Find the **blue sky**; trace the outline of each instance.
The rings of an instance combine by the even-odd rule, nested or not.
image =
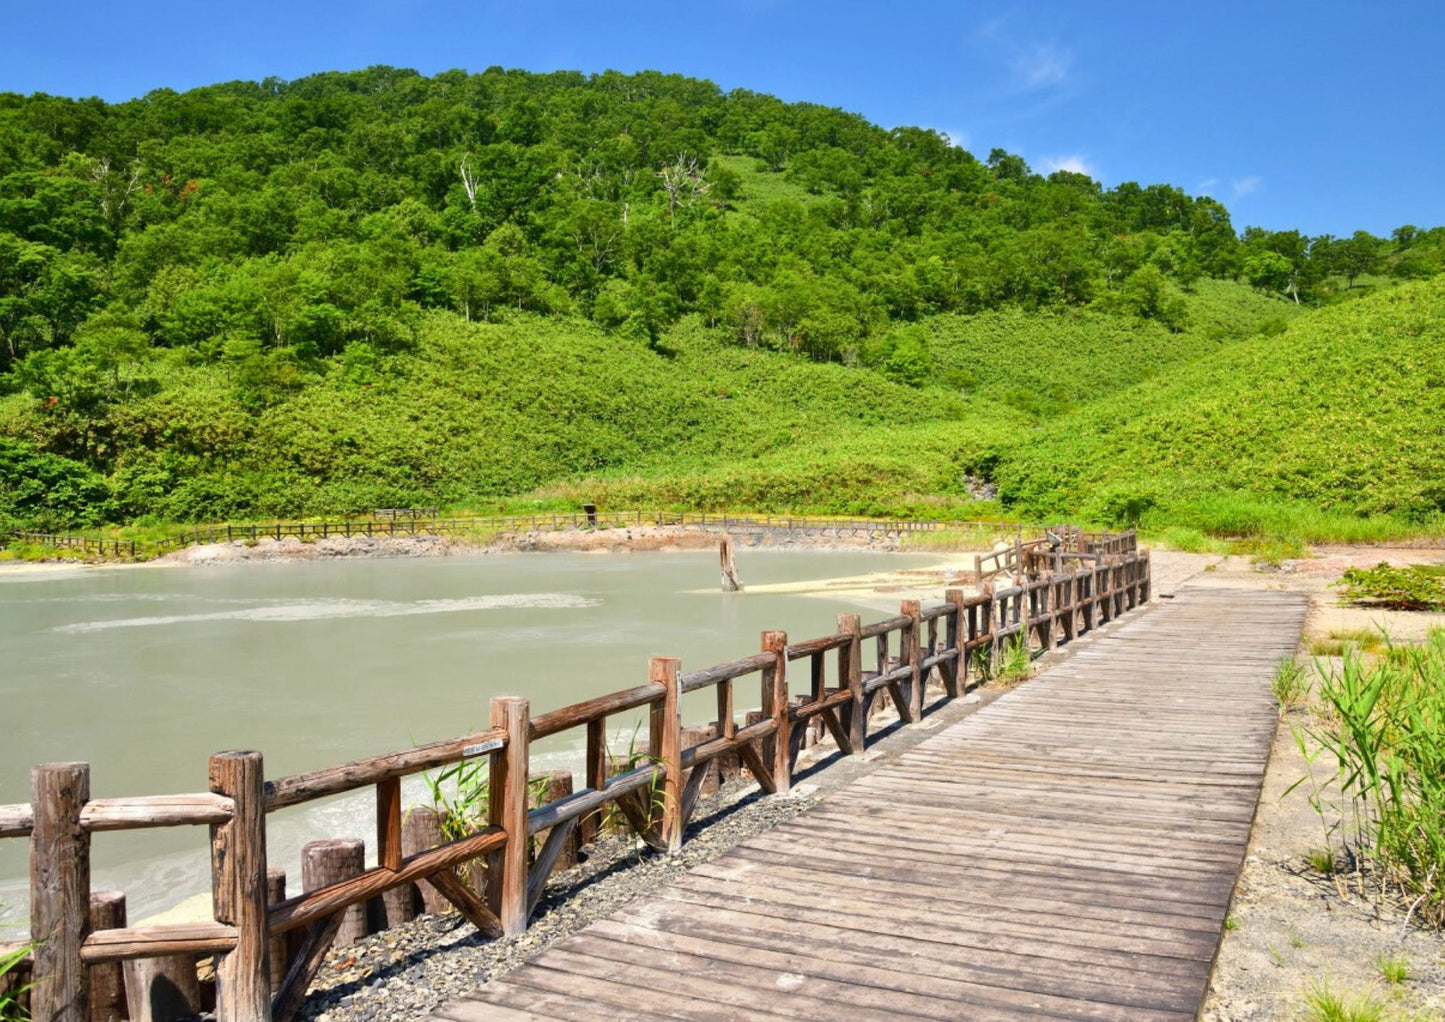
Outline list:
[[[672,2],[430,2],[426,0],[290,1],[130,5],[98,0],[0,1],[0,90],[126,99],[163,86],[180,89],[221,80],[300,77],[311,72],[389,64],[431,73],[448,68],[656,69],[708,78],[727,89],[738,87],[849,109],[886,126],[916,124],[940,129],[981,157],[996,145],[1021,154],[1039,171],[1061,166],[1085,171],[1105,182],[1166,182],[1225,201],[1237,224],[1343,235],[1361,227],[1384,235],[1401,223],[1445,224],[1445,5],[1407,0],[1225,3],[812,3],[748,0],[711,4]]]

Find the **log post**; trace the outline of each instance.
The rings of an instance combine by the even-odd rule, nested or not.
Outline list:
[[[791,724],[787,678],[786,633],[782,631],[764,631],[762,635],[762,651],[774,654],[774,663],[762,671],[763,713],[772,716],[776,724],[773,740],[773,780],[775,793],[785,793],[791,788]]]
[[[547,783],[545,792],[542,796],[543,803],[550,803],[572,795],[574,791],[573,776],[571,772],[566,770],[553,770],[546,775]],[[572,834],[565,842],[552,867],[551,873],[562,872],[575,866],[578,860],[578,840],[575,828]]]
[[[284,932],[270,936],[268,949],[270,985],[273,996],[280,988],[290,964],[292,956],[291,949],[291,936]],[[287,875],[284,869],[277,867],[267,867],[267,905],[272,906],[286,900]]]
[[[89,766],[84,762],[46,764],[33,768],[31,776],[31,802],[34,819],[30,843],[30,904],[34,986],[31,992],[31,1016],[34,1022],[87,1022],[89,975],[80,958],[80,946],[88,932],[90,871],[89,836],[81,827],[80,814],[89,797]]]
[[[705,771],[705,776],[696,786],[699,797],[706,797],[715,794],[720,786],[720,775],[719,757],[715,757],[706,763],[691,769]],[[715,724],[682,728],[680,739],[683,751],[709,742],[718,737],[717,729]]]
[[[594,790],[600,790],[607,780],[606,717],[587,722],[586,731],[585,786]],[[578,823],[578,844],[584,846],[593,843],[598,837],[603,817],[602,810],[586,814]]]
[[[525,931],[529,916],[527,900],[529,836],[527,826],[527,793],[530,728],[529,701],[521,696],[495,697],[491,703],[491,727],[504,729],[507,734],[506,747],[492,754],[489,788],[489,822],[502,828],[508,836],[505,845],[491,856],[488,873],[488,893],[490,904],[501,922],[506,936],[515,936]]]
[[[402,837],[403,827],[403,814],[400,778],[389,778],[377,784],[377,830],[378,866],[394,871],[399,870],[404,854]],[[411,884],[390,889],[382,895],[380,916],[376,930],[387,929],[404,924],[415,917],[415,889]]]
[[[664,767],[661,816],[658,826],[659,839],[671,855],[681,850],[683,834],[680,697],[679,675],[680,659],[672,657],[652,657],[649,662],[649,681],[664,686],[664,695],[660,701],[652,704],[649,728],[649,750],[654,762]]]
[[[920,603],[916,600],[904,600],[901,605],[900,615],[911,617],[911,622],[905,631],[904,648],[900,650],[901,659],[910,666],[910,682],[908,715],[912,724],[921,724],[923,717],[922,711],[923,701],[923,677],[920,669],[922,624]]]
[[[867,718],[862,676],[861,643],[861,622],[858,614],[838,614],[837,623],[838,632],[849,634],[849,643],[840,649],[839,678],[841,685],[846,685],[852,695],[849,710],[848,732],[852,755],[862,755],[865,750],[867,730]]]
[[[360,838],[320,839],[306,843],[302,849],[302,884],[304,892],[310,892],[357,876],[364,871],[365,845]],[[367,915],[365,902],[358,902],[342,910],[343,917],[332,944],[333,947],[343,947],[367,936]]]
[[[402,821],[402,845],[404,856],[410,856],[439,846],[443,839],[441,824],[437,811],[429,806],[416,806],[407,811]],[[429,883],[416,884],[397,889],[412,891],[412,903],[414,907],[419,896],[421,904],[421,911],[430,914],[447,912],[451,903]]]
[[[960,589],[947,589],[944,596],[952,609],[952,613],[948,617],[949,624],[945,639],[945,648],[956,652],[954,659],[946,665],[943,671],[944,683],[949,698],[955,698],[960,695],[966,686],[966,660],[965,643],[966,627],[964,602],[966,594]]]
[[[210,791],[233,799],[234,812],[230,821],[211,827],[213,898],[216,921],[237,928],[236,949],[221,957],[217,967],[217,1015],[219,1022],[270,1022],[270,994],[266,897],[267,891],[267,867],[263,759],[261,753],[253,751],[231,751],[211,756],[209,766]]]
[[[126,999],[124,979],[120,962],[109,962],[90,966],[89,1022],[119,1022],[126,1017]],[[126,898],[123,892],[111,890],[91,891],[89,906],[89,931],[124,928],[126,924]]]
[[[126,992],[127,1011],[130,1022],[173,1022],[198,1015],[201,1010],[201,992],[195,955],[179,954],[122,962]],[[218,1007],[221,994],[219,981],[217,987]]]

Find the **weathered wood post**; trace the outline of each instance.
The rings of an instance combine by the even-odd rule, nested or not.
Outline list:
[[[573,774],[566,770],[552,770],[546,774],[546,787],[542,799],[542,803],[550,803],[572,795],[574,791]],[[578,860],[578,840],[575,828],[573,832],[564,844],[553,865],[550,873],[557,873],[575,866]]]
[[[649,660],[649,681],[663,686],[663,698],[651,705],[649,728],[649,751],[654,762],[662,766],[665,772],[663,779],[661,817],[658,823],[658,838],[671,855],[680,851],[683,837],[680,697],[679,675],[680,659],[654,656]]]
[[[173,1022],[198,1015],[202,1007],[202,992],[198,977],[196,955],[180,954],[124,961],[123,966],[127,1011],[130,1022]]]
[[[772,771],[775,794],[787,792],[791,786],[791,723],[787,677],[787,632],[770,630],[762,633],[762,651],[774,654],[774,663],[762,671],[763,714],[771,716],[775,723]]]
[[[44,764],[33,768],[31,776],[31,805],[34,819],[30,842],[30,903],[34,985],[31,991],[31,1016],[34,1022],[88,1022],[89,973],[80,958],[80,946],[88,932],[90,872],[89,836],[80,823],[81,810],[89,798],[89,766],[84,762]]]
[[[920,667],[922,638],[921,634],[922,628],[920,603],[916,600],[904,600],[901,605],[900,614],[911,618],[911,623],[906,629],[904,641],[905,645],[900,654],[904,662],[911,668],[910,681],[908,715],[910,723],[916,725],[922,723],[923,691],[924,679]]]
[[[715,723],[682,728],[680,736],[681,748],[685,752],[689,749],[705,744],[719,737]],[[718,758],[714,758],[699,766],[694,766],[691,770],[702,770],[706,774],[697,784],[698,797],[706,797],[716,793],[721,785],[721,773]]]
[[[967,670],[965,646],[966,625],[965,594],[961,589],[947,589],[945,593],[945,599],[953,610],[948,616],[948,628],[945,638],[945,647],[956,652],[955,657],[943,667],[942,673],[947,694],[951,699],[959,696],[966,687],[966,674]]]
[[[292,935],[284,933],[271,935],[268,948],[270,984],[273,996],[280,988],[290,964],[292,956]],[[272,906],[286,900],[287,875],[284,869],[277,867],[267,867],[267,905]]]
[[[865,750],[867,730],[866,704],[862,678],[861,641],[861,621],[859,615],[846,613],[837,616],[837,627],[839,632],[849,634],[849,643],[839,649],[840,659],[838,672],[840,685],[846,685],[852,696],[849,708],[848,736],[852,755],[861,755]]]
[[[585,784],[589,789],[600,790],[607,780],[608,760],[606,741],[606,717],[587,722],[586,730]],[[589,845],[597,839],[604,816],[602,810],[597,810],[582,817],[578,825],[578,841],[581,846]]]
[[[725,536],[720,541],[719,548],[721,583],[723,592],[734,592],[739,591],[743,588],[738,577],[735,560],[734,545],[731,536]]]
[[[125,984],[121,965],[117,961],[90,966],[89,1015],[90,1022],[119,1022],[126,1017],[126,1001]],[[111,890],[91,891],[88,914],[90,931],[125,928],[126,924],[126,898],[123,892]]]
[[[365,843],[359,838],[318,839],[307,843],[302,847],[302,886],[304,892],[310,892],[357,876],[365,870]],[[337,948],[347,946],[365,937],[368,931],[366,906],[365,902],[357,902],[342,910],[342,920],[330,946]]]
[[[490,822],[502,828],[508,836],[505,845],[491,855],[488,882],[489,898],[507,936],[515,936],[525,931],[529,915],[527,901],[529,836],[527,828],[527,790],[530,734],[529,701],[522,697],[502,696],[491,701],[491,726],[506,730],[507,740],[504,748],[492,754],[489,793]]]
[[[409,856],[437,847],[443,842],[443,837],[440,818],[436,810],[429,806],[415,806],[405,814],[402,824],[402,844],[404,856]],[[450,903],[433,885],[424,882],[398,889],[412,892],[414,905],[418,896],[424,913],[441,913],[448,910]]]
[[[269,1022],[271,1005],[268,957],[267,908],[267,870],[263,760],[260,751],[229,751],[211,756],[209,766],[210,791],[230,798],[235,806],[231,820],[211,827],[213,898],[216,921],[236,927],[237,941],[235,949],[220,958],[217,968],[217,1016],[220,1022]]]
[[[405,853],[403,845],[403,810],[400,778],[387,778],[376,785],[377,807],[377,842],[379,866],[394,871],[399,870]],[[406,923],[415,917],[415,891],[412,885],[403,885],[382,894],[380,917],[376,929],[388,929]]]

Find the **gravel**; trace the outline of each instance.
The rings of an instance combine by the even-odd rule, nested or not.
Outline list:
[[[556,942],[746,840],[804,811],[819,800],[816,786],[801,785],[782,797],[763,797],[755,783],[736,780],[709,799],[701,800],[681,853],[671,857],[639,846],[634,840],[609,837],[586,849],[586,859],[573,869],[554,875],[527,931],[518,937],[488,940],[457,914],[427,915],[331,953],[299,1017],[320,1022],[361,1022],[374,1019],[401,1020],[424,1016],[449,999],[457,998],[530,959]]]

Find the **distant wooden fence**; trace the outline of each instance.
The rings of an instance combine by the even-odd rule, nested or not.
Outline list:
[[[864,625],[856,614],[840,614],[834,634],[794,643],[781,631],[763,632],[760,651],[714,666],[683,672],[678,658],[652,657],[646,683],[533,716],[527,698],[493,698],[489,729],[376,757],[266,781],[260,751],[223,752],[210,757],[208,792],[91,800],[88,763],[50,763],[33,768],[30,803],[0,806],[0,838],[30,838],[31,1008],[36,1022],[89,1022],[91,970],[117,961],[179,955],[217,955],[216,1014],[220,1022],[289,1022],[302,1002],[349,908],[423,880],[484,933],[514,935],[526,930],[556,859],[579,832],[586,841],[596,834],[599,811],[611,805],[648,844],[666,852],[680,849],[711,761],[737,755],[766,793],[790,789],[802,732],[819,717],[843,754],[860,755],[867,747],[870,707],[885,691],[905,723],[923,720],[926,683],[935,675],[949,699],[977,684],[1013,641],[1039,652],[1070,640],[1150,600],[1150,554],[1130,550],[973,595],[951,588],[938,604],[903,601],[898,615]],[[213,922],[92,930],[88,917],[91,835],[103,831],[194,825],[210,827]],[[269,905],[265,817],[273,812],[366,787],[375,789],[378,866]],[[488,824],[468,836],[404,855],[402,777],[488,756]],[[585,731],[586,786],[572,794],[529,806],[529,743],[578,729]],[[648,709],[647,751],[616,773],[606,744],[609,717]],[[711,739],[684,749],[680,702],[686,692],[713,691],[717,706]],[[487,861],[484,894],[460,880],[454,868],[475,860]],[[759,684],[759,703],[738,695],[739,681]],[[280,939],[294,930],[303,933],[297,948]],[[872,665],[865,669],[865,645],[873,648]]]
[[[1017,532],[1012,544],[975,557],[975,584],[981,584],[999,575],[1038,574],[1047,571],[1061,572],[1065,562],[1082,561],[1096,562],[1104,557],[1135,553],[1138,548],[1136,531],[1131,529],[1121,533],[1084,531],[1072,526],[1060,526],[1046,531],[1045,536],[1025,542]]]
[[[153,557],[194,545],[241,541],[280,540],[290,537],[305,541],[335,537],[400,537],[466,535],[658,526],[743,534],[786,533],[858,538],[961,531],[980,534],[1018,532],[1023,526],[1017,522],[958,521],[954,522],[684,513],[653,511],[551,513],[480,517],[414,517],[411,509],[379,509],[368,519],[216,526],[186,530],[174,536],[145,541],[85,537],[30,531],[11,532],[10,542],[81,550],[98,556]]]

